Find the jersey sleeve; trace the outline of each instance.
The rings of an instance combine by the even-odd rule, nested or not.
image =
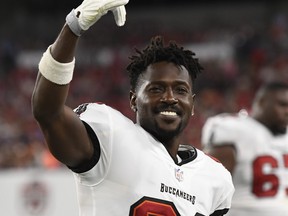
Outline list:
[[[203,146],[216,145],[222,145],[227,143],[232,144],[238,139],[241,138],[241,120],[238,116],[226,115],[218,115],[220,116],[209,117],[203,127],[202,132],[201,141]]]
[[[225,190],[223,190],[223,193],[220,200],[221,200],[217,208],[210,216],[221,216],[226,215],[231,207],[232,198],[235,190],[233,184],[228,184]]]
[[[231,208],[232,202],[232,198],[234,194],[235,190],[234,183],[233,185],[232,177],[230,173],[223,165],[219,163],[220,169],[219,167],[218,173],[220,184],[222,184],[222,186],[218,188],[218,194],[216,199],[213,199],[217,202],[213,202],[215,206],[214,207],[215,211],[210,215],[213,216],[221,216],[226,215],[230,208]],[[215,177],[215,181],[217,178],[218,177]],[[221,179],[222,177],[222,181]]]
[[[202,164],[201,171],[201,175],[205,176],[201,182],[207,182],[207,187],[209,187],[209,194],[205,194],[203,198],[206,199],[209,204],[210,208],[209,216],[220,216],[224,215],[228,212],[231,207],[232,199],[235,189],[233,183],[231,173],[218,161],[208,155],[205,154],[201,151],[197,150],[199,158],[204,154],[203,160],[205,159],[205,163]],[[210,180],[213,179],[213,181]]]
[[[127,117],[123,116],[120,112],[104,104],[91,103],[87,104],[83,104],[74,110],[81,120],[90,127],[97,137],[100,147],[100,156],[99,160],[94,167],[87,171],[82,173],[75,173],[81,183],[85,185],[91,185],[96,184],[101,181],[105,176],[109,168],[109,165],[111,160],[113,144],[112,145],[115,132],[121,130],[125,128],[124,124],[131,121]],[[121,128],[118,126],[120,125],[124,126]]]

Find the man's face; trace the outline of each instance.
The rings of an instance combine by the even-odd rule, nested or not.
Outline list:
[[[263,105],[263,109],[265,113],[266,117],[266,122],[268,122],[270,126],[268,126],[274,130],[272,131],[276,131],[276,133],[285,133],[288,125],[288,91],[286,90],[276,90],[271,92],[270,92],[265,99]]]
[[[144,129],[160,140],[173,138],[175,136],[180,134],[186,126],[193,112],[193,105],[192,82],[188,72],[184,67],[179,67],[172,63],[170,63],[163,61],[165,62],[160,62],[150,65],[139,79],[137,88],[135,93],[131,93],[130,98],[131,107],[136,108],[137,123],[141,125]]]

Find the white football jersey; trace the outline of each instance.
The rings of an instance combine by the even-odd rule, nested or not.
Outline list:
[[[97,136],[100,143],[100,158],[96,165],[91,169],[82,173],[74,173],[76,181],[81,216],[142,216],[150,215],[173,216],[195,216],[224,215],[230,207],[234,188],[231,175],[224,167],[223,165],[203,153],[203,152],[192,147],[186,153],[191,156],[181,160],[179,152],[179,164],[175,163],[164,146],[155,139],[141,127],[130,120],[119,112],[108,106],[95,104],[87,104],[80,115],[81,120],[87,123],[93,130]]]
[[[235,191],[232,202],[232,206],[229,212],[229,216],[288,216],[288,134],[275,136],[263,125],[247,115],[238,115],[220,114],[220,115],[209,118],[203,127],[202,140],[203,145],[221,145],[225,143],[234,143],[236,151],[236,166],[233,173],[233,182],[235,187]]]

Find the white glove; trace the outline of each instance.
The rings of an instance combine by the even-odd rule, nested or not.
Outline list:
[[[84,0],[81,5],[71,11],[66,17],[66,21],[72,32],[78,36],[80,36],[83,32],[87,30],[104,15],[109,11],[112,11],[117,25],[122,27],[125,23],[126,19],[126,11],[124,6],[130,1],[128,0]]]

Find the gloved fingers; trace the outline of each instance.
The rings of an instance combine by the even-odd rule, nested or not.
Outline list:
[[[129,1],[130,0],[106,0],[105,7],[106,10],[113,10],[114,8],[118,8],[118,7],[126,5]]]
[[[124,5],[117,7],[111,10],[113,12],[114,18],[116,22],[117,25],[119,26],[123,26],[125,24],[126,18],[126,10]]]

